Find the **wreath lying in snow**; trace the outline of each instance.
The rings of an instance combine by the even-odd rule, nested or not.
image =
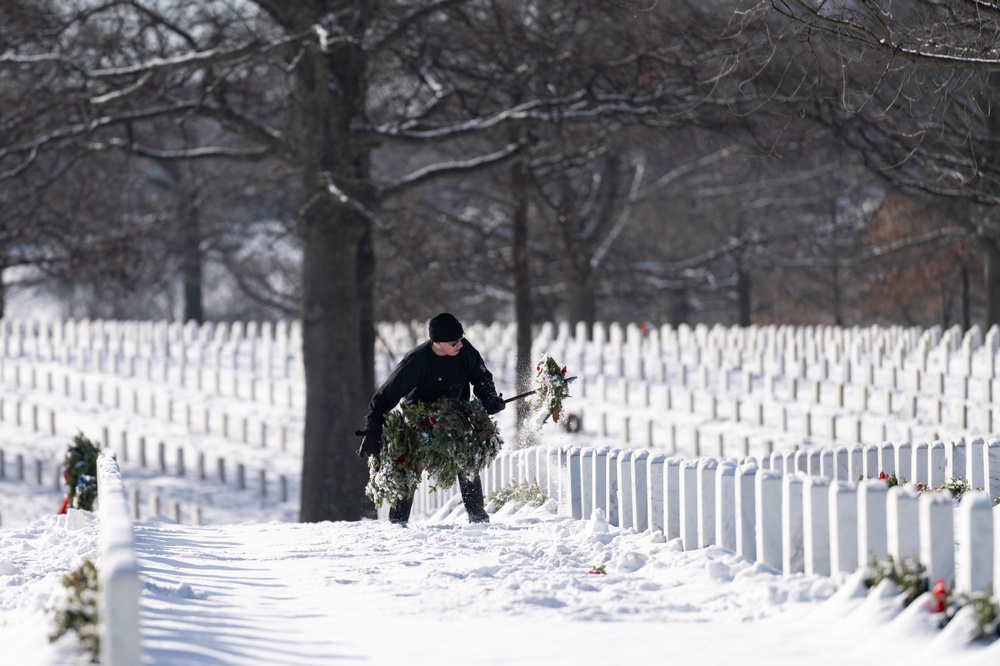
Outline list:
[[[558,363],[548,354],[544,354],[536,367],[536,380],[539,386],[537,390],[534,408],[542,413],[539,422],[540,426],[551,416],[554,422],[558,422],[562,411],[562,401],[570,396],[565,366],[560,367]]]
[[[369,480],[365,492],[377,506],[413,495],[425,470],[434,479],[436,486],[447,488],[455,483],[460,472],[470,477],[477,475],[498,455],[503,443],[496,425],[478,400],[473,402],[444,398],[432,403],[415,403],[387,414],[383,427],[383,448],[380,455],[369,458]]]

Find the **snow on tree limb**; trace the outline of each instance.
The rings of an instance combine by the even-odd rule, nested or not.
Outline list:
[[[315,39],[315,33],[311,30],[264,42],[255,40],[231,49],[216,48],[185,53],[171,58],[154,58],[141,63],[126,66],[92,69],[79,60],[59,53],[26,54],[8,53],[0,54],[0,64],[34,64],[50,62],[68,65],[88,79],[106,79],[133,76],[142,76],[152,73],[222,63],[238,62],[251,56],[261,54],[306,39]]]

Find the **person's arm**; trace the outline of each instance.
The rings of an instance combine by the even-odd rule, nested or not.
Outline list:
[[[365,429],[368,434],[380,438],[385,415],[390,411],[410,392],[417,386],[420,380],[420,366],[417,354],[422,347],[412,351],[406,355],[378,389],[371,399],[367,416]]]
[[[482,403],[487,412],[492,415],[504,410],[505,406],[502,396],[498,395],[491,372],[488,369],[480,353],[471,345],[465,343],[463,351],[469,351],[470,381],[475,395]]]

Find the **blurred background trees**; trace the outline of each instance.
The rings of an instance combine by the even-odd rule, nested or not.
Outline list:
[[[374,73],[367,105],[372,127],[372,172],[390,186],[372,205],[376,319],[426,319],[428,311],[444,306],[476,319],[515,318],[518,265],[529,279],[529,319],[611,319],[671,322],[862,324],[869,321],[950,325],[994,322],[983,272],[995,263],[995,124],[989,83],[996,65],[989,15],[954,26],[924,6],[896,7],[887,16],[907,58],[865,41],[879,26],[845,8],[791,1],[762,5],[610,2],[602,5],[453,2],[413,5],[448,27],[435,32],[417,23],[377,37],[388,65]],[[192,11],[178,2],[8,3],[3,9],[1,235],[4,293],[45,294],[65,316],[239,319],[299,316],[301,250],[294,226],[300,184],[278,145],[289,120],[289,59],[299,46],[294,39],[280,46],[279,28],[255,2],[209,2]],[[531,141],[515,164],[498,159],[475,168],[462,161],[496,152],[519,141]],[[936,262],[952,267],[892,284],[904,266]],[[456,120],[491,118],[488,132],[448,126]],[[421,167],[450,165],[455,169],[406,183]],[[601,104],[572,108],[586,91],[603,94]],[[495,115],[524,104],[521,116]],[[526,222],[515,246],[517,214]],[[648,108],[629,107],[647,93]],[[934,306],[903,308],[906,299]]]
[[[373,389],[374,321],[425,319],[443,309],[470,320],[518,322],[518,387],[529,382],[531,325],[544,320],[749,324],[988,326],[1000,322],[1000,224],[993,212],[998,194],[996,92],[997,16],[979,6],[745,0],[618,2],[459,0],[384,1],[280,0],[13,0],[0,7],[0,305],[7,315],[220,320],[300,318],[307,361],[307,458],[322,463],[304,467],[304,520],[359,517],[361,470],[342,471],[355,443],[349,438]]]

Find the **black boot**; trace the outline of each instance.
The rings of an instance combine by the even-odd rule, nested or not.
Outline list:
[[[481,480],[478,475],[470,479],[460,472],[459,477],[459,486],[470,523],[489,523],[490,519],[484,508],[484,494]]]
[[[413,502],[413,496],[406,498],[401,498],[390,507],[389,512],[389,522],[404,526],[407,524]]]

